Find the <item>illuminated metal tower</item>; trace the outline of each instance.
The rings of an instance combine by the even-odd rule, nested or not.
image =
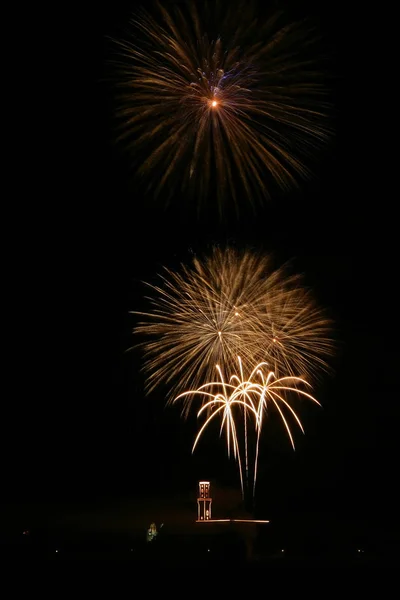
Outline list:
[[[206,481],[199,481],[199,496],[197,500],[198,508],[198,521],[211,520],[211,508],[212,500],[210,496],[210,482]]]

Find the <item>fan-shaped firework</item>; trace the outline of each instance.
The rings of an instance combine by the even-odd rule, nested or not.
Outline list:
[[[254,428],[257,432],[257,439],[254,459],[253,474],[253,495],[255,490],[258,463],[259,439],[265,415],[271,406],[278,411],[290,439],[293,449],[295,448],[293,437],[286,412],[294,419],[304,434],[304,429],[298,416],[289,402],[289,396],[297,395],[307,398],[320,406],[319,402],[309,393],[300,388],[311,385],[302,378],[295,376],[289,376],[277,378],[266,363],[260,363],[253,368],[249,376],[245,375],[242,360],[238,356],[239,373],[232,373],[227,381],[220,367],[216,366],[220,380],[206,383],[196,389],[184,392],[177,397],[176,401],[189,397],[193,399],[200,396],[204,402],[198,412],[198,417],[205,411],[208,416],[197,435],[193,447],[193,451],[205,430],[216,417],[221,417],[221,433],[225,427],[228,453],[233,444],[234,455],[238,463],[242,490],[244,494],[244,480],[239,435],[244,433],[244,447],[246,462],[246,482],[249,482],[248,436],[247,420],[249,415],[254,417]]]
[[[184,389],[198,387],[214,378],[215,364],[221,364],[226,371],[234,372],[238,354],[245,363],[252,365],[266,361],[278,376],[297,374],[312,376],[317,375],[319,369],[327,367],[326,359],[331,352],[330,323],[309,292],[302,286],[299,276],[288,276],[284,267],[274,270],[271,258],[248,251],[239,252],[231,248],[223,250],[214,248],[210,256],[202,260],[195,258],[190,268],[182,264],[180,271],[165,270],[159,285],[150,285],[153,294],[150,298],[151,310],[147,312],[135,312],[143,318],[133,330],[146,338],[138,344],[143,346],[147,375],[147,390],[152,391],[160,382],[168,385],[171,399]],[[184,407],[185,414],[190,409],[189,397]]]
[[[330,108],[326,86],[327,75],[321,66],[322,53],[319,36],[307,20],[289,23],[281,12],[267,18],[259,15],[255,3],[235,1],[224,8],[218,3],[188,1],[167,9],[158,3],[153,14],[143,11],[132,19],[129,31],[116,41],[117,49],[113,62],[113,75],[117,88],[117,116],[121,127],[118,138],[131,150],[134,164],[156,195],[165,188],[169,202],[176,192],[183,191],[186,196],[195,195],[199,208],[212,191],[221,213],[225,202],[229,197],[230,209],[238,207],[238,198],[244,194],[255,207],[256,201],[269,196],[270,183],[274,182],[284,189],[292,187],[299,179],[310,176],[309,160],[331,136]]]

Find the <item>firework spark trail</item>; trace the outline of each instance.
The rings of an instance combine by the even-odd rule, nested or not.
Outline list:
[[[169,386],[168,399],[173,398],[185,389],[198,387],[214,378],[214,364],[220,364],[228,372],[235,372],[238,354],[247,365],[268,361],[278,377],[284,375],[303,375],[311,381],[323,370],[328,369],[327,360],[333,349],[333,342],[330,336],[331,324],[322,309],[318,307],[310,292],[302,287],[300,278],[287,275],[285,266],[274,270],[270,257],[258,255],[250,251],[239,252],[231,248],[224,249],[214,248],[210,256],[203,259],[195,258],[191,267],[183,265],[179,271],[166,270],[159,285],[151,285],[150,311],[133,311],[140,319],[134,329],[134,335],[141,338],[136,345],[144,350],[144,368],[146,372],[146,391],[150,393],[161,384]],[[187,415],[192,401],[188,397],[183,405],[183,413]]]
[[[113,78],[117,91],[118,138],[134,156],[145,157],[136,168],[157,197],[163,188],[168,190],[170,200],[179,190],[199,200],[198,209],[207,199],[211,190],[215,191],[220,215],[228,200],[230,212],[235,208],[238,213],[238,201],[243,191],[254,209],[258,202],[270,196],[266,172],[279,187],[286,189],[296,186],[299,179],[311,176],[308,162],[333,135],[330,121],[331,107],[328,102],[327,75],[318,65],[321,58],[318,35],[308,22],[287,23],[280,12],[265,20],[257,17],[256,3],[241,2],[223,11],[215,2],[211,10],[203,1],[199,12],[196,1],[189,1],[169,11],[160,4],[153,15],[144,11],[131,20],[131,28],[122,39],[114,40],[117,52],[112,60]]]
[[[262,383],[259,389],[259,398],[257,426],[257,436],[254,468],[253,491],[253,496],[255,495],[255,491],[258,467],[259,444],[263,421],[263,415],[267,412],[268,404],[272,403],[277,410],[284,424],[294,451],[295,446],[290,427],[281,407],[279,405],[279,400],[286,407],[297,423],[303,433],[305,433],[301,422],[298,416],[287,400],[282,395],[288,392],[293,393],[307,398],[320,406],[322,405],[309,393],[299,388],[300,384],[311,388],[311,385],[303,378],[295,376],[288,376],[276,378],[273,371],[268,371],[266,378],[261,367],[266,364],[256,367],[257,374],[261,377]]]
[[[244,374],[242,360],[238,356],[239,374],[235,373],[229,377],[229,384],[225,379],[220,366],[216,367],[220,381],[212,381],[201,386],[196,390],[186,391],[175,398],[177,402],[188,396],[193,398],[199,396],[206,400],[198,411],[198,417],[206,411],[207,417],[196,436],[192,451],[195,449],[203,433],[215,418],[222,415],[220,435],[225,428],[228,456],[230,456],[230,448],[232,442],[235,459],[238,463],[242,492],[244,496],[244,481],[238,431],[242,422],[244,427],[244,441],[246,460],[246,485],[249,481],[248,466],[248,451],[247,440],[248,432],[246,419],[248,413],[254,417],[254,428],[256,432],[256,443],[253,473],[253,497],[255,493],[258,465],[260,435],[263,427],[264,416],[270,406],[276,409],[283,423],[293,448],[295,449],[293,436],[285,410],[295,421],[304,434],[304,428],[297,414],[289,402],[284,396],[288,394],[302,396],[321,406],[319,402],[309,393],[299,388],[299,384],[311,387],[307,381],[300,377],[288,376],[277,379],[267,363],[260,363],[254,368],[247,378]],[[234,411],[234,407],[241,408],[240,414]]]

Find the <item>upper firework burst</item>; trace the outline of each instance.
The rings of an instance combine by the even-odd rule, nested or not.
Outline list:
[[[259,201],[269,197],[273,183],[284,189],[295,186],[300,178],[309,177],[309,158],[330,138],[328,91],[324,86],[325,76],[317,67],[322,56],[315,30],[305,21],[288,23],[280,13],[266,19],[260,17],[251,2],[231,2],[228,11],[215,1],[210,7],[203,1],[197,3],[187,0],[168,9],[158,3],[152,13],[143,11],[133,18],[124,39],[117,40],[117,50],[113,64],[118,94],[117,115],[120,129],[118,137],[132,153],[132,164],[157,197],[163,190],[167,202],[181,193],[196,200],[197,209],[201,209],[207,200],[215,201],[221,216],[226,208],[238,212],[238,200],[244,196],[255,208]]]

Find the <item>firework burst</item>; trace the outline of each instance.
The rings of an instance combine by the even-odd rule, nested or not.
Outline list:
[[[180,191],[187,197],[196,197],[199,210],[213,191],[221,215],[228,200],[230,211],[238,209],[238,201],[243,192],[255,209],[258,202],[270,196],[270,185],[275,184],[286,190],[310,175],[309,161],[333,134],[329,116],[331,112],[326,86],[327,74],[317,68],[322,58],[318,35],[307,21],[287,22],[281,13],[266,18],[259,17],[255,2],[236,2],[226,10],[217,2],[210,5],[189,0],[168,9],[157,3],[153,13],[142,11],[132,19],[130,28],[116,43],[112,77],[117,89],[118,138],[131,153],[134,167],[156,197],[165,189],[168,204]]]
[[[256,254],[248,250],[240,252],[232,248],[222,249],[214,248],[211,255],[202,260],[196,257],[190,267],[182,265],[180,271],[165,270],[159,285],[149,284],[153,295],[148,297],[152,309],[146,312],[134,312],[141,318],[133,330],[143,338],[137,343],[144,351],[144,368],[147,374],[146,388],[149,393],[162,383],[168,387],[170,400],[186,389],[199,388],[204,382],[213,381],[215,364],[222,365],[227,372],[234,372],[239,355],[247,366],[267,361],[277,377],[299,374],[311,379],[322,369],[328,369],[327,358],[332,353],[333,345],[330,336],[330,321],[317,305],[310,292],[303,287],[299,276],[288,276],[284,267],[273,269],[271,257]],[[187,415],[192,401],[188,395],[182,412]]]
[[[196,437],[192,451],[194,451],[200,439],[204,432],[214,419],[221,418],[220,434],[225,429],[228,454],[233,445],[234,456],[238,463],[243,496],[245,488],[249,485],[250,470],[252,470],[253,484],[253,496],[255,492],[258,464],[260,434],[264,424],[265,417],[271,409],[275,409],[279,414],[294,450],[295,446],[289,418],[295,421],[304,434],[304,429],[297,414],[291,405],[291,396],[302,396],[321,406],[319,402],[307,391],[301,387],[311,388],[310,384],[303,378],[295,376],[289,376],[277,378],[266,362],[258,364],[249,375],[245,375],[242,360],[238,357],[239,372],[234,373],[226,380],[220,366],[215,366],[219,376],[219,381],[212,381],[201,386],[197,389],[184,392],[177,397],[174,401],[180,401],[189,397],[194,401],[199,396],[202,400],[202,405],[198,412],[198,417],[206,412],[207,417]],[[250,416],[256,435],[256,442],[253,469],[249,467],[248,433],[248,420]],[[245,471],[242,465],[242,451],[245,455]],[[241,433],[243,438],[242,446],[240,442]]]

